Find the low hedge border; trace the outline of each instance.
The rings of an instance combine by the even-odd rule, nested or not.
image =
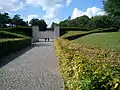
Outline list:
[[[28,37],[20,34],[18,34],[5,31],[0,31],[0,37],[3,38],[26,38]]]
[[[10,54],[24,48],[30,45],[31,43],[31,39],[29,38],[15,38],[13,39],[0,39],[0,58],[2,58],[2,57]]]
[[[60,36],[61,36],[68,32],[69,31],[74,31],[72,30],[77,31],[89,31],[89,30],[85,28],[75,27],[60,27]]]
[[[12,33],[21,34],[27,36],[32,37],[32,27],[24,26],[25,27],[21,26],[16,26],[18,27],[12,27],[4,28],[0,29],[0,31],[7,31]]]
[[[84,33],[71,36],[65,37],[64,38],[64,39],[73,40],[83,36],[95,33],[110,32],[118,32],[117,28],[111,27],[112,28],[108,28],[104,29],[100,28],[90,31]]]
[[[112,52],[113,51],[104,50],[81,44],[72,43],[71,41],[63,39],[58,39],[55,41],[55,45],[57,56],[59,57],[60,71],[65,81],[65,90],[120,90],[120,53]]]

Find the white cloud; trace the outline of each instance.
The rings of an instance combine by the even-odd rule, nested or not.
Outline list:
[[[59,13],[60,12],[60,8],[63,7],[61,4],[57,4],[57,5],[53,7],[46,11],[46,15],[45,13],[44,18],[48,19],[52,19],[56,17]]]
[[[66,0],[66,6],[69,6],[72,2],[72,0]]]
[[[55,18],[59,13],[61,8],[64,6],[63,3],[64,1],[65,5],[69,6],[69,4],[73,1],[71,0],[51,0],[53,1],[49,0],[25,0],[27,4],[35,6],[39,7],[38,6],[42,8],[42,10],[46,11],[46,15],[45,13],[44,18],[51,19]]]
[[[85,12],[78,9],[79,8],[74,8],[72,15],[71,19],[72,18],[73,19],[80,16],[87,15],[89,17],[95,16],[98,15],[104,15],[105,13],[102,9],[95,7],[91,7],[93,8],[88,8]]]
[[[19,9],[23,8],[24,5],[22,1],[21,3],[21,0],[1,0],[0,3],[0,11],[2,12],[7,10],[11,10],[15,11]]]

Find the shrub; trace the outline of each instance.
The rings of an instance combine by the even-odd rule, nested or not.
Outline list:
[[[118,31],[117,28],[112,27],[110,28],[103,29],[101,28],[95,29],[91,31],[85,32],[84,33],[71,36],[65,37],[65,39],[72,40],[73,40],[86,35],[96,33],[109,32],[117,32]]]
[[[55,45],[57,56],[59,57],[60,71],[63,77],[65,82],[66,90],[120,90],[120,53],[118,53],[110,51],[104,50],[81,44],[76,44],[67,40],[62,39],[58,39],[55,41]]]
[[[6,31],[19,34],[25,35],[31,37],[32,37],[32,27],[11,27],[7,28],[1,29],[1,31]]]
[[[13,39],[0,39],[0,57],[6,56],[7,55],[13,52],[17,51],[30,45],[31,43],[31,39],[29,38],[15,38]]]
[[[71,31],[90,31],[88,29],[76,27],[61,27],[60,30],[60,35],[64,35],[66,32]]]
[[[19,34],[18,34],[5,31],[0,31],[0,37],[3,38],[24,38],[27,37]]]

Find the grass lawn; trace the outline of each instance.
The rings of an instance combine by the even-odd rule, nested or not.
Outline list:
[[[66,37],[75,35],[80,34],[87,32],[88,31],[68,31],[67,33],[60,37]]]
[[[105,49],[112,50],[118,52],[120,52],[120,32],[112,32],[110,33],[97,33],[84,36],[77,39],[72,42],[87,44],[90,45],[97,47],[99,47]]]

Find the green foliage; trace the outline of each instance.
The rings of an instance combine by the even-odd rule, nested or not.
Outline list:
[[[21,34],[27,36],[32,37],[32,27],[25,27],[21,26],[23,27],[20,26],[18,27],[14,27],[4,28],[0,30],[1,31],[6,31],[18,34]]]
[[[13,18],[10,17],[8,13],[2,13],[4,14],[0,13],[0,28],[7,28],[5,27],[12,26],[10,27],[17,26],[28,26],[27,22],[23,21],[24,20],[20,17],[21,16],[17,14],[16,16],[15,14]],[[9,26],[7,26],[7,25],[8,25]]]
[[[24,48],[30,45],[31,43],[31,39],[29,38],[15,38],[13,39],[0,39],[0,58],[4,56],[8,55],[14,52]]]
[[[69,40],[73,40],[81,37],[87,35],[94,33],[108,32],[115,32],[119,31],[115,28],[111,27],[111,28],[102,29],[102,28],[91,30],[93,31],[88,31],[80,33],[74,35],[73,33],[72,37],[70,34],[70,36],[68,35],[62,37]]]
[[[120,14],[120,1],[118,0],[106,0],[104,3],[104,8],[107,13],[115,16],[119,16]]]
[[[32,25],[30,26],[39,26],[40,27],[40,31],[45,31],[47,29],[47,25],[45,21],[41,19],[42,20],[36,19],[33,18],[29,23],[30,24]]]
[[[51,27],[54,31],[54,26],[58,26],[58,24],[54,22],[52,22]]]
[[[67,31],[64,35],[60,36],[63,38],[72,36],[80,34],[87,32],[89,31],[78,31],[70,30],[72,31]]]
[[[88,16],[84,15],[80,17],[75,18],[77,19],[67,20],[62,21],[58,24],[62,27],[73,27],[86,28],[85,25],[86,27],[86,25],[89,21],[90,20]]]
[[[59,57],[60,71],[62,76],[63,76],[65,83],[65,90],[119,90],[120,88],[120,53],[117,53],[109,51],[96,48],[92,47],[82,44],[76,44],[71,42],[67,40],[62,39],[58,39],[55,41],[55,45],[57,56]]]
[[[24,38],[27,37],[20,34],[17,34],[5,31],[0,31],[0,37],[3,38]]]
[[[84,16],[78,17],[74,19],[70,20],[61,21],[59,24],[61,27],[66,27],[71,28],[72,27],[85,28],[89,30],[91,30],[99,28],[104,28],[115,27],[120,28],[120,16],[114,16],[108,15],[105,15],[101,16],[97,16],[90,18],[88,16]]]
[[[6,23],[7,25],[9,22],[9,20],[10,18],[8,13],[5,13],[1,14],[0,12],[0,28],[7,27]]]
[[[85,28],[73,27],[61,27],[60,30],[60,34],[61,36],[70,31],[89,31],[89,30]]]
[[[27,22],[23,21],[24,20],[20,17],[21,16],[17,14],[15,15],[14,16],[12,20],[12,24],[16,26],[28,26]]]

